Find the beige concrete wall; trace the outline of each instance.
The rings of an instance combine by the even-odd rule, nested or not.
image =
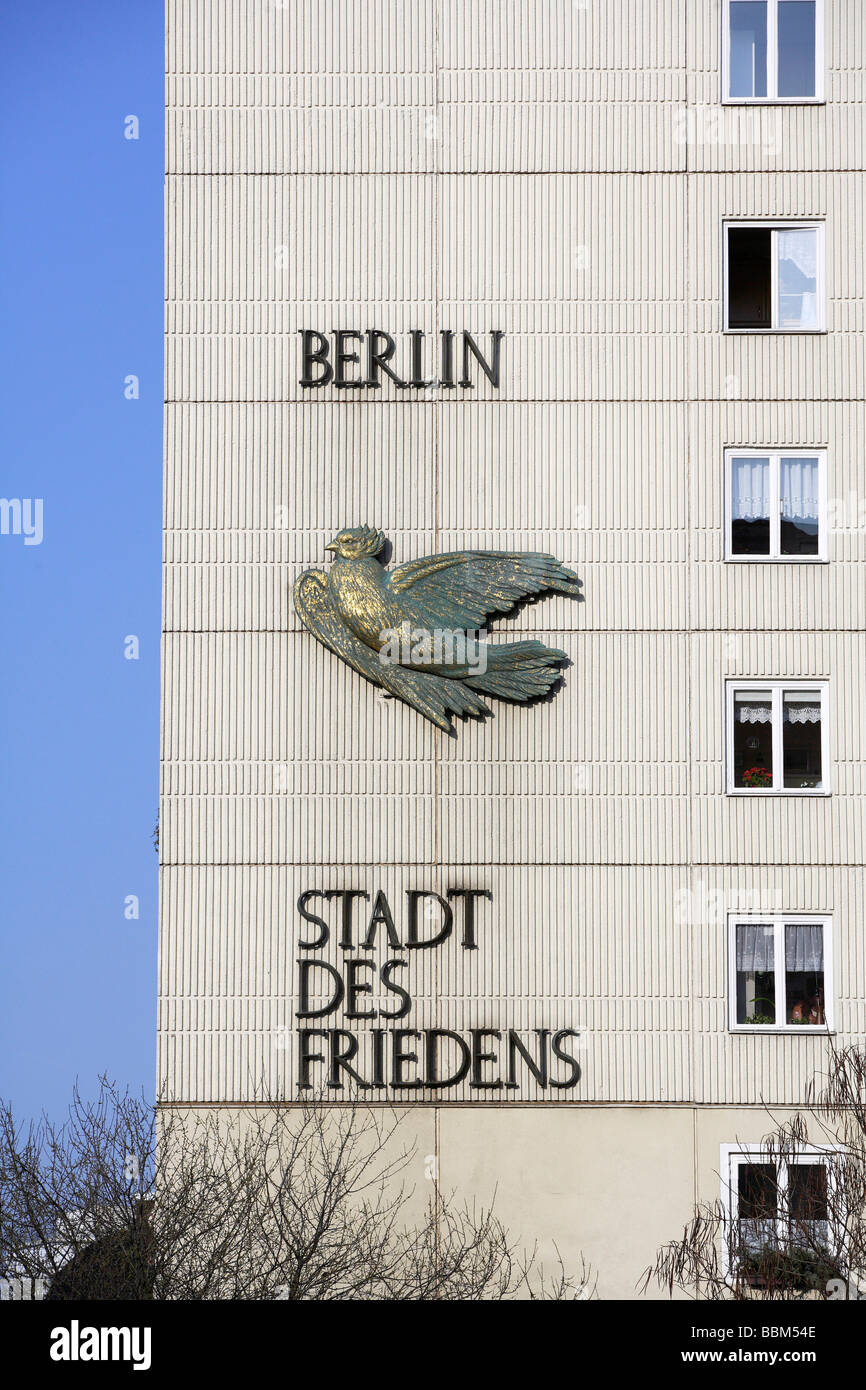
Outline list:
[[[550,1265],[558,1251],[567,1267],[576,1270],[585,1258],[601,1299],[667,1298],[667,1292],[652,1283],[642,1293],[642,1277],[661,1246],[680,1237],[697,1204],[719,1200],[721,1186],[720,1153],[722,1145],[756,1145],[792,1112],[782,1106],[771,1113],[759,1105],[746,1107],[542,1106],[486,1109],[470,1106],[441,1108],[438,1113],[439,1178],[442,1189],[491,1201],[503,1222],[531,1246],[538,1242],[539,1259]]]
[[[435,1188],[455,1208],[491,1209],[504,1225],[516,1250],[536,1251],[538,1265],[550,1276],[562,1265],[576,1280],[585,1267],[589,1276],[586,1287],[602,1299],[667,1299],[667,1291],[652,1283],[643,1291],[643,1275],[663,1245],[680,1236],[698,1201],[714,1203],[720,1195],[721,1145],[755,1145],[791,1112],[781,1107],[770,1116],[763,1107],[619,1106],[501,1106],[451,1105],[438,1107],[378,1108],[378,1120],[391,1137],[381,1150],[382,1164],[405,1154],[398,1181],[405,1198],[402,1220],[422,1223]],[[238,1136],[247,1132],[253,1109],[228,1107],[172,1108],[169,1135],[194,1135],[198,1117]],[[283,1114],[288,1133],[300,1124],[299,1112],[291,1106]],[[361,1153],[361,1142],[350,1151]]]
[[[532,1247],[538,1241],[539,1260],[553,1269],[558,1251],[567,1269],[576,1270],[584,1257],[600,1298],[637,1298],[642,1272],[652,1263],[659,1245],[678,1236],[691,1213],[694,1197],[694,1111],[688,1108],[546,1107],[481,1110],[470,1106],[439,1111],[440,1181],[443,1189],[475,1193],[481,1201],[495,1200],[495,1210],[510,1229]],[[663,1292],[652,1286],[647,1296],[661,1298]]]

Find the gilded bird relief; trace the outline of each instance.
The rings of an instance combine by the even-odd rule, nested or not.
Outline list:
[[[324,645],[373,684],[399,698],[444,731],[454,733],[451,715],[481,718],[491,713],[481,695],[527,704],[549,693],[559,680],[568,656],[534,639],[501,644],[485,640],[484,625],[491,616],[510,613],[523,601],[554,593],[580,598],[578,577],[550,555],[531,552],[467,551],[428,556],[388,569],[379,560],[386,543],[385,533],[367,526],[341,530],[325,548],[336,556],[328,570],[306,570],[294,586],[294,606],[304,626]]]

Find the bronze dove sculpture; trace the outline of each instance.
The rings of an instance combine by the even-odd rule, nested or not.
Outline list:
[[[337,556],[328,571],[306,570],[294,586],[294,606],[303,624],[323,644],[372,683],[400,698],[446,732],[453,733],[450,714],[481,717],[491,712],[478,692],[523,704],[547,693],[558,679],[567,655],[534,639],[499,645],[480,640],[479,632],[489,615],[511,612],[520,601],[553,591],[579,598],[579,578],[550,555],[500,551],[464,551],[424,557],[387,570],[377,558],[387,542],[383,533],[373,527],[343,529],[325,548]]]

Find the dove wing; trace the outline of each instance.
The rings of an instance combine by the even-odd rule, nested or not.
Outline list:
[[[490,712],[476,693],[459,682],[424,672],[382,662],[376,652],[361,641],[346,627],[331,600],[325,572],[310,570],[301,574],[294,587],[294,605],[301,622],[324,645],[366,679],[403,700],[446,732],[453,732],[449,713],[479,717]]]
[[[488,615],[510,611],[521,600],[552,590],[578,596],[580,580],[551,555],[529,552],[468,551],[425,557],[397,567],[387,574],[391,590],[406,597],[427,628],[470,629],[481,627]]]

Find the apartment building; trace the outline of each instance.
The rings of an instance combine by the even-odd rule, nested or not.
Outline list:
[[[866,1042],[863,791],[866,768],[866,608],[864,142],[866,27],[861,0],[231,0],[169,0],[167,8],[167,278],[164,647],[159,1072],[167,1104],[244,1107],[261,1087],[289,1102],[322,1087],[333,1100],[405,1105],[417,1140],[417,1181],[489,1200],[514,1232],[592,1262],[602,1298],[634,1298],[640,1273],[701,1200],[719,1196],[745,1221],[767,1176],[758,1147],[773,1114],[791,1113],[835,1040]],[[538,639],[569,657],[559,689],[536,704],[490,701],[491,718],[456,720],[452,736],[368,681],[310,635],[291,600],[300,573],[327,570],[334,537],[360,525],[382,530],[398,564],[455,550],[547,552],[580,576],[581,599],[555,592],[491,626],[494,640]]]

